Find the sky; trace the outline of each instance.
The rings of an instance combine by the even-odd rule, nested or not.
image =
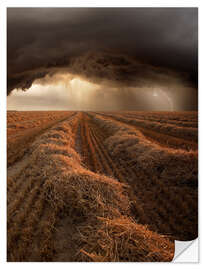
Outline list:
[[[197,110],[198,76],[198,8],[193,8],[7,8],[7,83],[8,89],[7,108],[14,110],[158,110],[176,111],[181,110]]]

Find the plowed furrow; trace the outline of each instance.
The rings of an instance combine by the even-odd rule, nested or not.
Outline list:
[[[80,121],[81,125],[81,132],[82,150],[83,150],[82,153],[83,161],[87,168],[88,168],[93,171],[97,171],[96,161],[93,158],[92,151],[93,153],[93,148],[90,140],[88,131],[85,126],[83,121],[82,120]]]
[[[122,167],[117,168],[114,162],[106,150],[102,142],[103,141],[105,136],[101,132],[98,136],[98,128],[95,127],[86,116],[84,120],[84,125],[86,129],[86,135],[88,131],[87,139],[88,137],[88,142],[92,145],[94,150],[93,153],[91,150],[91,155],[93,155],[97,154],[97,157],[95,158],[92,157],[93,160],[95,160],[100,163],[100,172],[106,174],[106,175],[115,177],[115,178],[124,183],[127,183],[126,178],[132,177],[132,174],[135,177],[132,170],[128,169],[127,171],[126,168],[121,166]],[[138,207],[137,213],[144,213],[144,210],[141,202],[137,196],[135,198],[135,193],[130,188],[128,192],[130,194],[131,200],[136,200],[136,205],[140,204],[139,205],[139,209]],[[143,224],[147,224],[149,221],[146,216],[142,215],[143,216],[139,215],[139,222]]]
[[[80,124],[80,132],[81,132],[80,136],[77,137],[80,139],[81,139],[82,148],[82,152],[81,154],[83,161],[84,164],[92,169],[93,168],[93,164],[91,164],[90,165],[88,156],[89,154],[89,147],[85,139],[85,133],[84,126],[81,120],[81,119],[78,120]]]
[[[95,148],[100,156],[103,162],[102,163],[104,167],[106,172],[109,176],[113,176],[118,179],[118,180],[123,182],[125,181],[123,175],[119,172],[109,156],[103,147],[103,146],[100,140],[99,142],[98,139],[95,134],[93,129],[91,128],[90,128],[94,142]]]
[[[138,130],[142,132],[146,139],[153,143],[157,144],[164,148],[181,149],[189,151],[190,150],[197,150],[198,146],[197,141],[193,140],[194,139],[189,140],[184,138],[177,137],[173,135],[155,131],[156,130],[149,129],[142,127],[136,126],[136,124],[126,123],[125,120],[118,119],[115,117],[108,115],[109,116],[105,115],[102,114],[102,118],[103,117],[118,123],[129,128],[133,128]]]
[[[36,138],[55,125],[62,122],[67,120],[69,121],[77,114],[75,113],[74,113],[70,116],[47,123],[42,126],[34,127],[36,128],[29,129],[23,132],[15,140],[10,137],[11,136],[8,137],[7,150],[7,165],[8,169],[10,167],[18,161],[21,160],[26,153],[29,153],[29,148]]]
[[[40,189],[42,186],[42,184],[36,184],[30,189],[32,190],[28,191],[27,190],[21,195],[20,196],[19,200],[8,206],[8,228],[13,225],[12,224],[12,223],[14,219],[16,223],[19,222],[23,222],[28,214],[29,214],[29,211],[32,211],[33,206],[37,199],[40,193]]]
[[[95,144],[94,140],[93,140],[89,125],[88,126],[88,122],[84,120],[84,124],[86,132],[87,138],[86,136],[87,140],[87,141],[89,145],[90,153],[92,153],[88,156],[92,159],[92,163],[94,164],[94,172],[103,173],[103,169],[104,169],[101,163],[100,159],[101,157],[99,153],[96,154],[97,150],[96,152]]]
[[[194,215],[190,209],[196,209],[196,207],[188,204],[189,200],[187,198],[187,202],[184,206],[182,202],[183,200],[181,195],[183,191],[182,190],[176,191],[176,197],[174,197],[174,193],[171,188],[164,185],[161,180],[151,179],[150,175],[147,176],[146,172],[145,177],[138,177],[134,178],[136,182],[131,182],[130,185],[134,193],[135,200],[139,198],[139,205],[141,205],[144,210],[144,213],[147,218],[149,226],[151,229],[163,234],[168,234],[175,239],[175,238],[179,239],[181,230],[177,229],[177,227],[173,224],[187,222],[187,220],[191,218],[194,219]],[[186,228],[182,238],[188,229],[188,235],[190,235],[189,229],[186,224],[181,226]],[[189,216],[186,220],[183,216]],[[140,220],[141,223],[145,223],[145,221]],[[134,170],[135,174],[139,172]],[[128,167],[123,164],[123,167]],[[134,212],[136,213],[136,209]]]
[[[96,149],[98,149],[103,157],[104,160],[106,160],[105,164],[108,166],[109,175],[111,176],[112,175],[117,179],[123,183],[129,183],[126,180],[133,177],[134,181],[134,189],[136,185],[136,176],[130,168],[126,169],[127,168],[123,166],[119,166],[119,170],[118,167],[114,164],[116,164],[112,159],[106,150],[102,142],[101,137],[104,138],[102,134],[100,132],[100,138],[99,140],[99,135],[94,134],[96,133],[99,134],[98,129],[99,128],[90,128],[91,131],[93,135],[95,142]],[[136,200],[136,205],[139,205],[139,209],[138,212],[142,212],[144,211],[140,200],[135,191],[130,188],[128,191],[129,195],[131,200]],[[149,221],[146,217],[144,219],[143,216],[141,220],[141,218],[139,218],[139,222],[145,224]]]
[[[7,204],[8,217],[12,212],[15,212],[24,200],[25,203],[26,198],[30,196],[31,191],[37,186],[38,188],[39,184],[40,183],[37,183],[33,177],[31,181],[28,181],[28,180],[23,183],[23,186],[21,186],[21,189],[17,190],[17,191],[16,195],[15,193],[12,194],[13,198],[13,200],[10,199]]]
[[[45,213],[45,202],[44,197],[42,193],[39,194],[39,187],[34,188],[32,193],[27,201],[25,208],[21,209],[20,213],[15,216],[15,220],[9,219],[8,224],[8,231],[10,230],[8,242],[8,246],[10,250],[18,249],[18,256],[24,260],[28,251],[32,251],[32,248],[27,248],[32,245],[34,240],[36,238],[38,230],[37,229],[41,224],[42,218]],[[22,242],[24,248],[19,250],[19,245],[20,247]],[[16,230],[12,231],[13,224],[15,224]]]
[[[172,202],[170,196],[169,196],[167,200],[168,190],[163,189],[165,188],[160,181],[153,182],[150,175],[146,174],[146,172],[141,173],[132,167],[128,166],[128,164],[122,163],[118,164],[118,161],[113,161],[103,145],[104,137],[99,128],[94,126],[94,124],[89,124],[90,128],[90,131],[92,134],[96,151],[98,153],[102,156],[102,160],[106,161],[104,164],[109,167],[109,175],[113,174],[114,177],[125,183],[129,183],[132,188],[129,191],[129,195],[132,201],[135,201],[134,208],[134,213],[136,218],[139,223],[145,224],[149,224],[152,229],[161,233],[165,233],[170,232],[170,235],[177,236],[176,232],[171,224],[173,224],[175,219],[177,219],[183,209],[181,208],[174,208],[170,206],[175,202]],[[148,190],[146,187],[150,185],[150,195],[153,190],[154,199],[150,200],[150,196],[148,194]],[[171,213],[171,216],[173,216],[173,222],[169,222],[168,213]],[[156,192],[156,186],[159,189]],[[151,222],[153,219],[153,223]]]
[[[75,125],[75,133],[74,132],[73,130],[73,134],[76,134],[75,137],[75,143],[74,147],[77,153],[81,155],[82,154],[82,150],[81,135],[81,125],[79,121],[77,121],[77,125]]]

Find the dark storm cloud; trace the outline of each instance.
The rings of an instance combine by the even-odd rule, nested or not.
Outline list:
[[[66,72],[79,75],[94,82],[107,81],[112,84],[136,86],[148,86],[152,83],[170,84],[180,80],[185,84],[193,84],[196,88],[197,80],[197,9],[193,8],[8,8],[8,93],[15,88],[28,89],[35,79],[44,77],[47,73],[51,75],[57,72]]]

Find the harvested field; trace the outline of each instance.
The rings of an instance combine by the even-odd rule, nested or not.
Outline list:
[[[196,238],[198,234],[198,127],[197,113],[193,112],[178,113],[160,112],[127,112],[8,112],[8,142],[7,227],[7,260],[14,262],[38,261],[99,262],[143,262],[172,261],[174,254],[174,240],[191,240]]]
[[[57,123],[64,120],[69,117],[73,116],[76,113],[72,112],[61,112],[63,111],[55,112],[39,112],[41,111],[35,112],[18,112],[12,111],[7,113],[7,154],[8,158],[7,160],[8,166],[10,166],[20,159],[29,151],[29,147],[36,137]]]

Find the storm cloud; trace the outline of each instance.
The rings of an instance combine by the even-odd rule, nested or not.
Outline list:
[[[8,59],[7,63],[8,73],[8,95],[14,88],[29,89],[34,81],[41,78],[50,79],[58,73],[63,74],[75,75],[94,83],[100,83],[112,87],[136,87],[140,88],[154,86],[173,87],[177,84],[197,90],[198,32],[198,8],[193,8],[8,8],[7,17],[7,47]]]

